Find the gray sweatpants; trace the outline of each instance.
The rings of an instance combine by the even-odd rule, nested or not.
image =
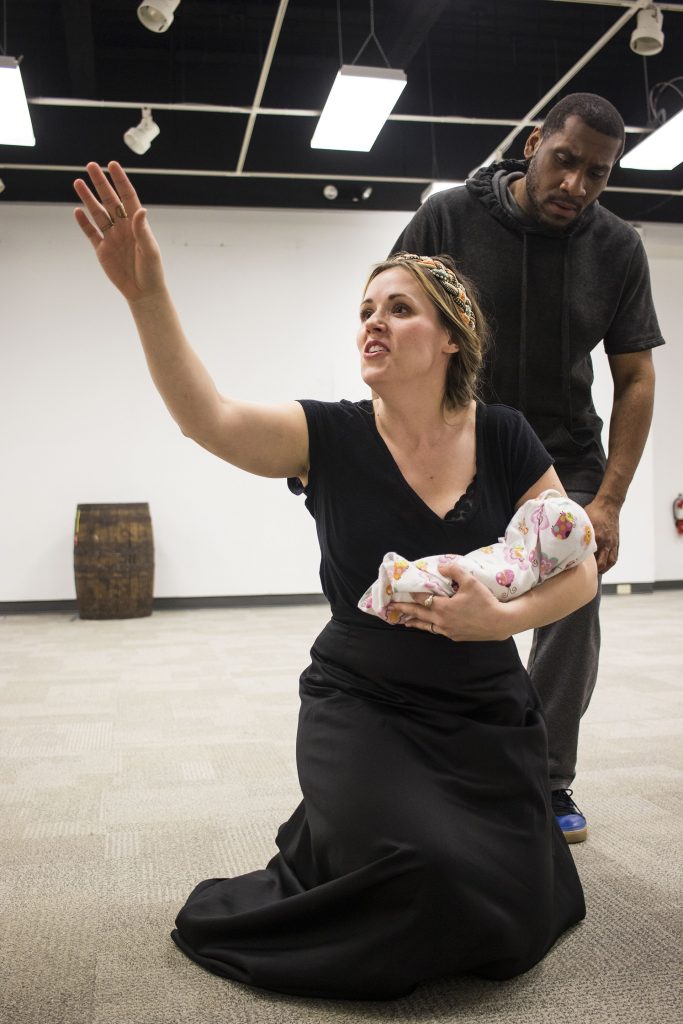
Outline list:
[[[591,602],[565,618],[548,626],[535,630],[527,668],[542,702],[548,733],[550,789],[564,789],[570,787],[575,777],[580,719],[588,707],[597,679],[600,645],[600,625],[599,621],[600,587],[598,582],[598,592]],[[582,506],[589,504],[595,495],[583,492],[568,492],[568,496]]]

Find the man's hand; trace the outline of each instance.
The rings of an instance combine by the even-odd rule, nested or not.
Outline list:
[[[603,574],[613,567],[618,558],[619,544],[619,521],[620,507],[616,504],[603,499],[598,495],[585,509],[593,525],[597,547],[596,558],[599,573]]]

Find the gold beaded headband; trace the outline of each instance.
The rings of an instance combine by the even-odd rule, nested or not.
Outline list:
[[[452,270],[445,266],[441,261],[428,257],[410,253],[399,253],[390,258],[393,263],[417,263],[427,269],[454,298],[455,302],[459,309],[459,315],[469,328],[474,331],[476,327],[476,322],[471,302],[463,285],[458,279]]]

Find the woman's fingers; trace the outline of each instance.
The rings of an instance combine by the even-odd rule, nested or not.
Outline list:
[[[165,285],[159,248],[147,222],[146,213],[122,167],[114,161],[108,165],[112,181],[98,164],[93,162],[86,165],[90,183],[83,179],[74,181],[74,189],[82,205],[75,213],[75,218],[81,230],[91,243],[106,275],[130,303],[163,290]]]
[[[85,213],[83,209],[80,207],[74,210],[75,219],[84,234],[96,249],[102,239],[102,234],[94,225]]]
[[[156,247],[156,243],[147,219],[147,210],[140,206],[131,216],[131,226],[136,243],[145,251],[149,252]]]
[[[102,169],[96,162],[91,162],[86,165],[92,188],[82,179],[77,179],[74,183],[74,188],[94,224],[102,236],[115,225],[132,217],[141,207],[137,194],[120,164],[112,161],[108,166],[112,179],[111,183]]]
[[[86,169],[99,198],[101,206],[107,215],[113,223],[117,214],[117,208],[122,205],[121,200],[117,192],[99,165],[95,162],[91,162],[86,165]]]
[[[121,206],[130,218],[142,207],[136,192],[124,170],[119,163],[115,161],[111,161],[108,165],[108,169],[117,195],[117,204]],[[115,215],[122,216],[115,207]]]
[[[414,628],[431,629],[431,624],[439,612],[438,599],[433,594],[425,595],[422,591],[411,595],[414,599],[413,603],[403,602],[392,602],[391,607],[400,613],[405,619],[405,623]],[[429,596],[433,598],[429,603]]]
[[[74,183],[74,189],[78,197],[90,216],[90,219],[100,233],[100,237],[110,229],[114,221],[105,207],[95,196],[87,184],[83,179],[77,179]],[[79,219],[79,223],[83,228],[83,221]],[[88,165],[89,168],[94,165]]]

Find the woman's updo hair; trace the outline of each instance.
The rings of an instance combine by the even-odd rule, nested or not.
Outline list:
[[[444,386],[443,407],[449,410],[460,409],[479,396],[479,378],[488,344],[488,329],[470,283],[456,268],[454,261],[448,255],[422,256],[400,251],[374,267],[368,278],[365,288],[382,272],[399,266],[411,274],[437,309],[442,324],[449,333],[452,342],[460,346],[449,358]]]

